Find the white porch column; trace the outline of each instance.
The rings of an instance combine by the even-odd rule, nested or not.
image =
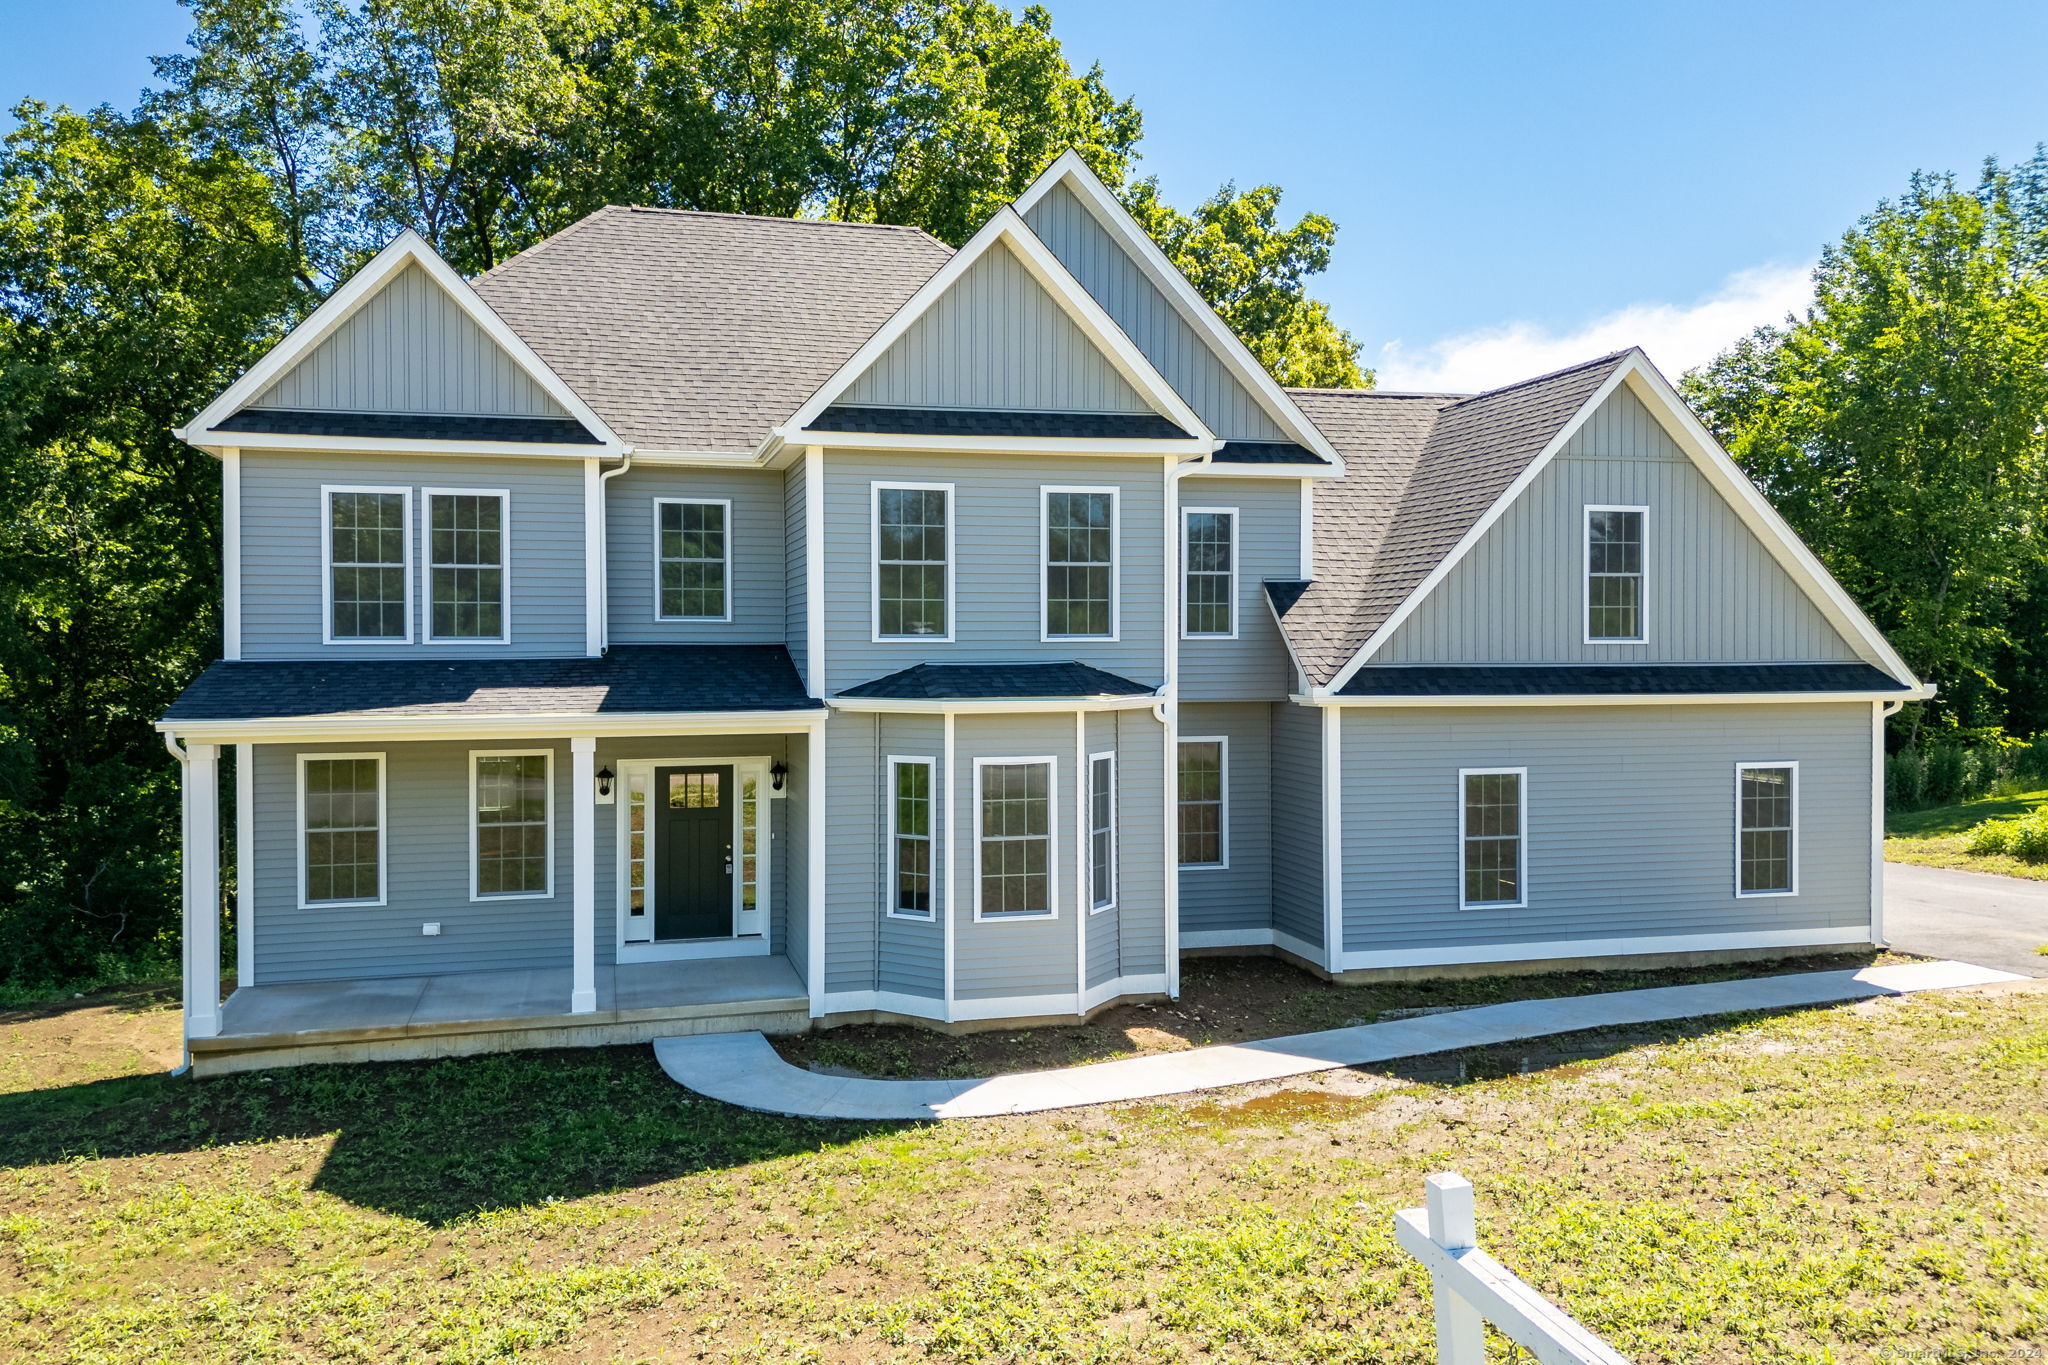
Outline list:
[[[189,1037],[216,1037],[221,1031],[219,922],[220,916],[218,746],[191,742],[182,771],[183,879],[183,962],[185,1035]]]
[[[571,738],[572,768],[572,978],[571,1013],[587,1013],[596,1011],[594,902],[595,880],[595,737]]]

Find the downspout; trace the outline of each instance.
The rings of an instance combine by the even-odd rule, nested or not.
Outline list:
[[[599,573],[599,602],[602,612],[599,624],[601,654],[609,649],[609,582],[608,491],[602,486],[632,467],[634,450],[631,446],[623,450],[621,463],[616,469],[599,473],[600,495],[598,503]]]

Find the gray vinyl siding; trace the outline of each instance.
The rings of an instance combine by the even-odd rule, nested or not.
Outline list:
[[[1165,378],[1216,434],[1228,439],[1268,441],[1285,439],[1279,428],[1227,368],[1207,340],[1186,321],[1165,294],[1069,190],[1058,185],[1028,211],[1026,221],[1096,301],[1104,308]]]
[[[1111,752],[1117,755],[1116,819],[1118,867],[1116,908],[1090,914],[1087,927],[1087,986],[1094,987],[1117,977],[1158,974],[1165,971],[1165,778],[1164,729],[1148,710],[1095,713],[1088,718],[1088,752]]]
[[[1320,947],[1324,938],[1322,710],[1285,703],[1272,708],[1273,927],[1298,940]]]
[[[1351,952],[1582,939],[1838,928],[1851,940],[1868,924],[1871,899],[1871,708],[1849,705],[1347,710],[1343,719],[1345,949]],[[1526,909],[1459,908],[1459,768],[1527,767]],[[1797,896],[1738,899],[1734,893],[1734,768],[1738,762],[1798,761]]]
[[[860,376],[840,401],[866,405],[1094,412],[1144,412],[1152,410],[1006,245],[998,244],[970,266],[954,285]]]
[[[606,499],[608,554],[609,641],[618,644],[715,643],[783,643],[787,630],[784,486],[780,473],[641,466],[608,481]],[[669,498],[719,500],[730,502],[727,569],[730,622],[661,620],[656,618],[655,501]]]
[[[1179,733],[1183,739],[1226,737],[1227,842],[1225,867],[1182,867],[1179,876],[1179,910],[1182,933],[1268,928],[1272,921],[1272,799],[1271,706],[1267,703],[1184,705],[1180,707]]]
[[[783,497],[784,516],[783,531],[785,573],[784,642],[800,675],[808,678],[808,596],[806,514],[807,488],[802,460],[785,470]]]
[[[476,741],[421,743],[358,742],[316,746],[258,745],[254,751],[256,980],[263,983],[386,977],[483,970],[557,968],[568,965],[571,949],[571,835],[568,805],[569,752],[566,743]],[[385,754],[385,905],[299,908],[298,754]],[[469,754],[476,751],[536,749],[553,751],[554,857],[552,895],[546,898],[470,901]],[[440,922],[439,937],[422,934],[426,922]]]
[[[1235,508],[1238,514],[1238,569],[1235,609],[1236,639],[1185,638],[1180,641],[1179,684],[1183,700],[1279,700],[1292,690],[1292,672],[1285,645],[1265,597],[1265,580],[1297,580],[1300,576],[1301,481],[1293,479],[1237,479],[1201,476],[1182,479],[1178,489],[1183,508]]]
[[[1076,989],[1078,963],[1076,897],[1078,854],[1076,835],[1076,739],[1073,713],[959,717],[956,722],[955,811],[956,901],[952,919],[955,935],[955,998],[960,1000],[1073,993]],[[1052,894],[1056,915],[976,921],[977,889],[975,762],[977,758],[1052,757],[1051,841],[1055,863]]]
[[[943,723],[940,717],[839,713],[828,723],[829,785],[828,860],[831,870],[826,893],[827,990],[837,993],[876,990],[939,1000],[944,995],[944,895],[946,794],[943,779]],[[889,758],[930,758],[934,771],[932,864],[933,900],[938,911],[931,920],[891,917],[887,911],[892,890],[891,807]]]
[[[1154,687],[1162,681],[1164,612],[1163,477],[1159,460],[1094,457],[919,456],[828,451],[825,458],[826,656],[829,693],[924,662],[975,662],[1077,659]],[[876,481],[954,485],[954,641],[873,641],[872,485]],[[1120,637],[1117,641],[1041,640],[1041,486],[1117,487],[1120,491]]]
[[[875,816],[871,860],[875,867],[876,902],[886,910],[893,890],[892,802],[888,761],[891,756],[931,759],[933,772],[931,869],[934,917],[927,921],[882,915],[876,919],[877,955],[876,989],[937,999],[944,995],[944,885],[946,850],[944,819],[947,798],[943,770],[943,722],[939,716],[844,716],[834,723],[868,721],[880,763],[872,763]]]
[[[409,265],[251,403],[251,407],[319,410],[553,417],[566,415],[564,409],[479,327],[419,265]]]
[[[1635,397],[1623,389],[1611,397],[1372,659],[1376,663],[1837,661],[1858,657]],[[1646,506],[1645,644],[1584,643],[1584,507],[1602,504]]]
[[[780,942],[780,950],[808,985],[814,981],[809,955],[809,883],[814,872],[809,862],[808,807],[800,794],[809,791],[809,769],[816,740],[809,734],[787,738],[787,789],[792,795],[784,804],[788,872],[784,938]]]
[[[585,593],[584,461],[577,459],[249,452],[242,455],[242,649],[244,658],[581,657],[586,650]],[[413,644],[323,644],[323,545],[327,534],[322,485],[364,485],[409,489],[413,527],[409,564],[413,598]],[[421,489],[508,489],[507,584],[510,636],[507,644],[423,643],[425,518]]]

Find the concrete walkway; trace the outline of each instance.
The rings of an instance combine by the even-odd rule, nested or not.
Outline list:
[[[2024,979],[2010,973],[1948,960],[1850,971],[1818,972],[1510,1003],[1404,1020],[1031,1073],[961,1081],[897,1081],[829,1076],[792,1066],[757,1032],[659,1039],[653,1045],[665,1073],[692,1091],[744,1108],[790,1116],[874,1120],[950,1119],[1034,1112],[1191,1092],[1587,1029],[1610,1028],[1739,1012],[1780,1009]]]
[[[2048,882],[1889,862],[1885,866],[1884,931],[1892,946],[1904,952],[1932,956],[1955,956],[1968,961],[2036,977],[2048,976],[2048,959],[2034,950],[2048,943]]]

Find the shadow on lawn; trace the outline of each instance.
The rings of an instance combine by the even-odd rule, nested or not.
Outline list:
[[[808,1152],[904,1125],[807,1122],[756,1114],[693,1096],[665,1076],[644,1046],[508,1054],[426,1062],[306,1067],[193,1082],[162,1076],[130,1077],[0,1097],[0,1168],[39,1165],[81,1156],[101,1159],[189,1152],[241,1143],[335,1137],[312,1187],[351,1203],[440,1226],[481,1211],[570,1199]]]

